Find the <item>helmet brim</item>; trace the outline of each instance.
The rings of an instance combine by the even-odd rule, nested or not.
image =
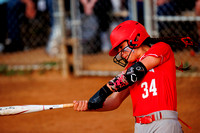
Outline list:
[[[113,47],[112,48],[109,52],[109,56],[113,56],[117,55],[118,51],[116,49],[117,46]]]
[[[109,52],[109,56],[113,56],[117,55],[117,51],[115,49],[111,49]]]

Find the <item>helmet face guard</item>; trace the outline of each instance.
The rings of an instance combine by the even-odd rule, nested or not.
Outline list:
[[[109,51],[109,55],[112,56],[114,56],[119,53],[118,52],[116,49],[123,41],[128,41],[128,43],[129,47],[133,49],[138,47],[143,43],[146,38],[150,37],[145,28],[143,25],[136,21],[130,20],[126,20],[128,21],[125,21],[120,24],[111,32],[110,39],[112,45],[112,49]]]
[[[114,55],[113,61],[117,64],[123,67],[124,67],[128,64],[128,60],[132,52],[133,52],[135,51],[128,46],[127,46],[119,52],[118,53],[115,57]],[[124,58],[123,55],[125,53],[127,53],[128,57],[127,55],[127,58]]]

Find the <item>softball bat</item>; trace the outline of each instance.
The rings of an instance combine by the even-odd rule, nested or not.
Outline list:
[[[28,113],[36,112],[41,111],[48,110],[52,109],[65,108],[73,107],[73,103],[69,103],[67,104],[48,105],[26,105],[12,106],[0,107],[0,116],[13,115]]]

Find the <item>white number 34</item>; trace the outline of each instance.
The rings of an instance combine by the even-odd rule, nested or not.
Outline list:
[[[141,89],[142,87],[144,89],[144,93],[142,95],[143,100],[144,99],[148,97],[149,95],[149,93],[153,93],[153,96],[157,96],[157,90],[156,86],[155,79],[152,79],[151,83],[150,84],[149,91],[148,88],[148,83],[147,82],[143,82],[141,85]]]

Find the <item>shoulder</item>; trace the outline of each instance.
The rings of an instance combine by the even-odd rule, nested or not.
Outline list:
[[[147,57],[148,56],[152,56],[157,58],[161,58],[161,61],[163,61],[163,59],[167,59],[165,60],[169,59],[169,58],[172,54],[173,53],[170,46],[166,43],[162,42],[159,42],[155,44],[139,59],[141,60]]]

